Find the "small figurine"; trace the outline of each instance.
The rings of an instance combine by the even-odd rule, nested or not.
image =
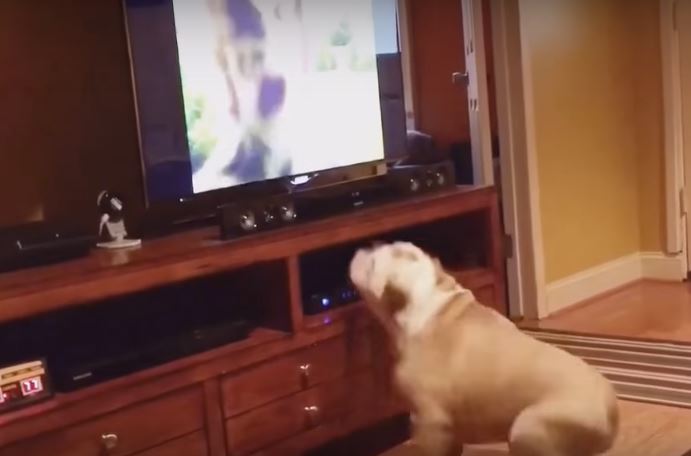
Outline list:
[[[141,245],[141,239],[127,239],[127,232],[124,219],[124,205],[121,199],[107,191],[103,191],[99,195],[97,202],[101,215],[99,227],[99,238],[102,240],[96,245],[101,248],[112,249],[132,248]]]

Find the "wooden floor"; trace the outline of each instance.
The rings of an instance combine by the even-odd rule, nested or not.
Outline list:
[[[691,285],[684,283],[669,283],[641,281],[609,294],[575,306],[540,321],[530,321],[519,323],[522,327],[558,330],[595,335],[636,338],[691,343]]]
[[[621,402],[622,421],[620,434],[614,448],[605,455],[609,456],[681,456],[691,448],[691,410],[628,402]],[[464,451],[463,456],[505,456],[509,455],[505,445],[471,448]],[[408,445],[386,452],[383,456],[417,456],[416,452]]]

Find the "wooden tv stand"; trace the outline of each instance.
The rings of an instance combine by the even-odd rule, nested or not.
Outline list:
[[[248,339],[73,392],[57,395],[50,400],[0,415],[0,456],[160,456],[285,455],[300,454],[406,412],[386,381],[388,358],[380,333],[361,304],[352,304],[315,317],[302,314],[302,289],[306,276],[344,266],[355,248],[375,240],[412,240],[435,255],[483,302],[505,314],[504,257],[497,199],[494,188],[460,188],[440,193],[388,204],[231,242],[219,242],[217,229],[202,229],[146,242],[140,249],[120,252],[95,251],[90,257],[66,263],[0,275],[0,326],[77,306],[99,306],[105,299],[122,299],[180,284],[193,291],[227,294],[256,304],[261,324]]]

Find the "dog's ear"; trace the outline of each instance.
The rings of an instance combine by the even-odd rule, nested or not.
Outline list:
[[[455,288],[457,284],[455,279],[449,274],[446,271],[438,258],[433,258],[433,262],[435,267],[436,278],[436,282],[438,289],[446,291],[451,290]]]

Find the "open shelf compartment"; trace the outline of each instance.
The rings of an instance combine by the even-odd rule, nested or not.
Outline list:
[[[258,334],[262,338],[267,331],[287,334],[293,330],[290,313],[287,266],[285,261],[273,261],[152,289],[140,293],[126,295],[0,326],[0,345],[7,348],[0,353],[0,367],[32,359],[44,358],[50,367],[57,390],[64,392],[81,388],[246,340]]]
[[[348,296],[344,300],[339,294],[351,287],[348,277],[348,268],[351,260],[357,249],[379,242],[407,241],[413,243],[440,260],[445,269],[467,288],[480,288],[491,285],[494,280],[494,273],[490,266],[490,260],[487,256],[487,245],[489,241],[485,223],[486,213],[478,211],[404,229],[388,232],[351,242],[305,253],[299,257],[300,285],[305,328],[316,327],[330,324],[358,312],[362,304],[357,296]],[[329,307],[322,312],[314,312],[316,305],[321,299],[329,299]]]

